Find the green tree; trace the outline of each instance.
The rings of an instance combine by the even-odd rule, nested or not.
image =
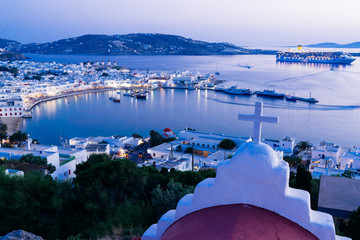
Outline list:
[[[160,217],[169,210],[172,209],[176,208],[176,206],[179,200],[184,196],[189,193],[192,193],[194,190],[194,188],[190,186],[184,187],[182,184],[171,179],[169,183],[167,184],[167,188],[163,190],[160,185],[157,185],[157,186],[151,193],[152,198],[151,199],[153,206],[154,206],[155,214],[158,218]]]
[[[3,140],[7,139],[7,125],[3,123],[0,123],[0,144],[2,141]]]
[[[351,171],[349,170],[345,170],[344,173],[341,174],[342,177],[348,178],[352,179],[353,178],[355,174]]]
[[[299,165],[302,161],[301,157],[297,156],[284,156],[283,160],[284,159],[287,163],[288,161],[288,163],[290,167],[295,167]]]
[[[163,138],[163,142],[171,142],[177,139],[174,137],[169,137],[167,138]]]
[[[42,78],[40,75],[35,75],[32,77],[35,81],[36,80],[40,81]]]
[[[219,148],[227,150],[232,150],[236,145],[236,144],[233,140],[229,139],[223,139],[219,144]]]
[[[35,156],[32,154],[25,154],[27,155],[23,155],[20,159],[19,162],[23,162],[31,164],[35,164],[41,166],[46,166],[46,168],[50,174],[56,171],[56,167],[51,164],[48,164],[48,163],[46,159],[47,158],[43,158],[39,156]]]
[[[16,77],[18,75],[19,71],[17,68],[14,67],[10,69],[9,72],[15,76]]]
[[[102,163],[109,162],[112,160],[110,155],[104,153],[102,154],[94,154],[90,155],[87,161],[81,163],[76,165],[76,169],[75,173],[76,175],[81,172],[85,170],[95,166]]]
[[[185,149],[185,153],[193,153],[193,148],[192,147],[188,147]]]
[[[109,74],[105,72],[103,72],[101,76],[107,77],[108,75],[109,77]]]
[[[350,237],[354,240],[360,240],[360,207],[350,215],[349,226]]]
[[[24,132],[18,131],[14,133],[13,133],[9,138],[10,141],[15,143],[19,143],[24,142],[28,139],[28,135]]]
[[[153,130],[150,130],[150,143],[151,147],[157,146],[163,143],[164,142],[164,138],[157,132]]]
[[[140,135],[141,134],[135,133],[131,135],[133,136],[131,137],[136,138],[142,138],[140,139],[144,138]]]
[[[301,141],[297,143],[296,146],[300,151],[302,151],[311,149],[312,145],[308,142],[310,141]]]
[[[312,177],[310,172],[306,170],[306,169],[303,165],[299,165],[297,168],[296,179],[296,188],[298,189],[302,189],[308,191],[310,194],[311,192],[311,183]]]
[[[311,190],[310,194],[311,198],[311,207],[313,210],[317,210],[318,208],[319,188],[320,190],[320,179],[312,179],[311,182]]]

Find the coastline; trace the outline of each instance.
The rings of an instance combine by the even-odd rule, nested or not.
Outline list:
[[[52,97],[51,97],[40,99],[31,104],[29,108],[28,106],[24,115],[25,116],[30,112],[32,108],[41,103],[53,100],[70,96],[80,95],[90,93],[103,92],[117,90],[119,89],[115,88],[103,88],[101,89],[94,89],[82,91],[67,93]],[[7,131],[8,137],[17,131],[20,130],[20,124],[22,119],[27,117],[9,117],[5,118],[0,118],[0,122],[6,124],[8,129]]]
[[[118,90],[118,88],[102,88],[100,89],[94,89],[82,91],[73,92],[69,93],[61,94],[56,96],[44,98],[38,100],[33,103],[28,107],[26,107],[26,110],[29,111],[34,107],[39,104],[43,102],[45,102],[61,98],[71,96],[79,95],[83,94],[101,92]]]

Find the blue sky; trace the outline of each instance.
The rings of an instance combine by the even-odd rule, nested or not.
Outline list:
[[[19,41],[23,43],[34,42],[45,42],[87,34],[122,34],[142,32],[175,34],[199,40],[215,42],[229,42],[244,46],[278,46],[326,42],[348,43],[360,40],[360,16],[358,12],[360,8],[360,1],[354,0],[240,0],[107,0],[0,0],[0,37]]]

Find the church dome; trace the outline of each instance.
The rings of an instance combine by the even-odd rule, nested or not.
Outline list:
[[[218,206],[202,209],[187,215],[177,221],[167,229],[160,239],[163,240],[173,240],[184,239],[188,240],[209,239],[216,239],[237,240],[241,239],[252,240],[264,239],[268,240],[277,239],[287,240],[288,239],[303,239],[312,240],[319,239],[310,232],[297,224],[282,216],[274,212],[251,205],[243,204],[226,205]]]

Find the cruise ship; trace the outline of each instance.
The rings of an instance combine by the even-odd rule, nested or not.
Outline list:
[[[312,63],[316,63],[337,64],[350,64],[356,59],[347,53],[339,51],[334,52],[326,51],[320,51],[304,50],[300,44],[296,49],[291,49],[288,51],[278,52],[276,56],[276,61],[283,62],[291,62]]]

